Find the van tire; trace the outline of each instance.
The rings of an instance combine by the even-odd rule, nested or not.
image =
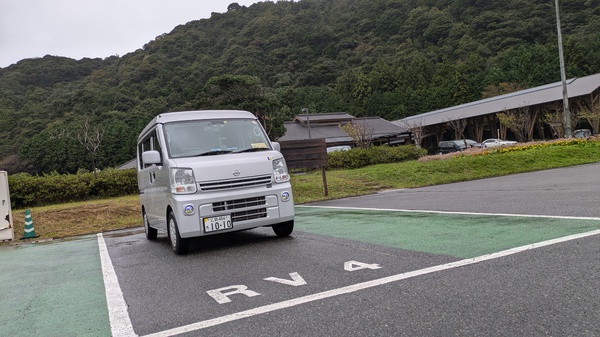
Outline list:
[[[290,235],[293,231],[294,225],[294,220],[289,221],[277,224],[272,226],[272,228],[275,234],[279,237],[286,237]]]
[[[186,254],[189,250],[189,243],[187,239],[181,238],[178,227],[176,219],[172,211],[170,211],[168,217],[168,221],[167,228],[169,240],[171,247],[175,254],[180,255]]]
[[[147,217],[146,213],[144,212],[141,214],[143,215],[143,219],[145,231],[146,238],[149,240],[155,240],[157,237],[158,232],[157,229],[150,227]]]

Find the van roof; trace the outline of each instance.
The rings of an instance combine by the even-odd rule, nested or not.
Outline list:
[[[224,118],[228,119],[243,118],[249,118],[256,119],[255,115],[250,112],[241,110],[194,110],[196,111],[191,111],[169,112],[160,114],[152,119],[139,135],[139,140],[157,124],[162,124],[170,122],[191,120],[214,119],[220,119]]]

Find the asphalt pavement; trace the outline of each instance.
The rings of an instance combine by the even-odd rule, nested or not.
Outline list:
[[[389,190],[372,195],[321,202],[316,204],[322,206],[336,206],[385,209],[427,210],[484,213],[569,216],[582,217],[600,217],[600,163],[555,169],[456,183],[412,189]]]

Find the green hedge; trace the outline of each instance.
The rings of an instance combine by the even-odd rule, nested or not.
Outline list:
[[[387,146],[374,146],[367,149],[358,148],[354,148],[348,151],[338,151],[329,153],[328,158],[328,162],[329,168],[338,169],[358,168],[370,165],[392,163],[410,160],[415,160],[427,154],[426,150],[410,145],[391,147]]]
[[[83,172],[75,174],[62,174],[54,173],[35,176],[25,173],[13,174],[8,177],[11,202],[12,208],[21,208],[100,198],[114,197],[138,193],[136,169],[119,170],[113,169],[108,169],[97,173]]]
[[[137,174],[135,169],[120,170],[112,169],[107,169],[97,173],[81,172],[74,174],[61,174],[55,173],[33,176],[24,172],[8,176],[11,201],[11,205],[14,209],[70,202],[138,194]],[[348,151],[329,153],[329,167],[334,169],[355,168],[377,164],[398,162],[417,159],[422,156],[426,155],[426,151],[415,147],[411,145],[394,147],[382,146],[372,147],[368,149],[355,148]]]

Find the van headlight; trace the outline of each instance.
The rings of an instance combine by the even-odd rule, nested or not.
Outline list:
[[[196,193],[197,190],[196,183],[192,169],[186,168],[179,168],[175,169],[171,169],[171,190],[173,194],[191,194]]]
[[[290,181],[290,177],[284,158],[280,158],[278,159],[274,159],[273,162],[273,166],[275,182],[278,183],[282,183]]]

